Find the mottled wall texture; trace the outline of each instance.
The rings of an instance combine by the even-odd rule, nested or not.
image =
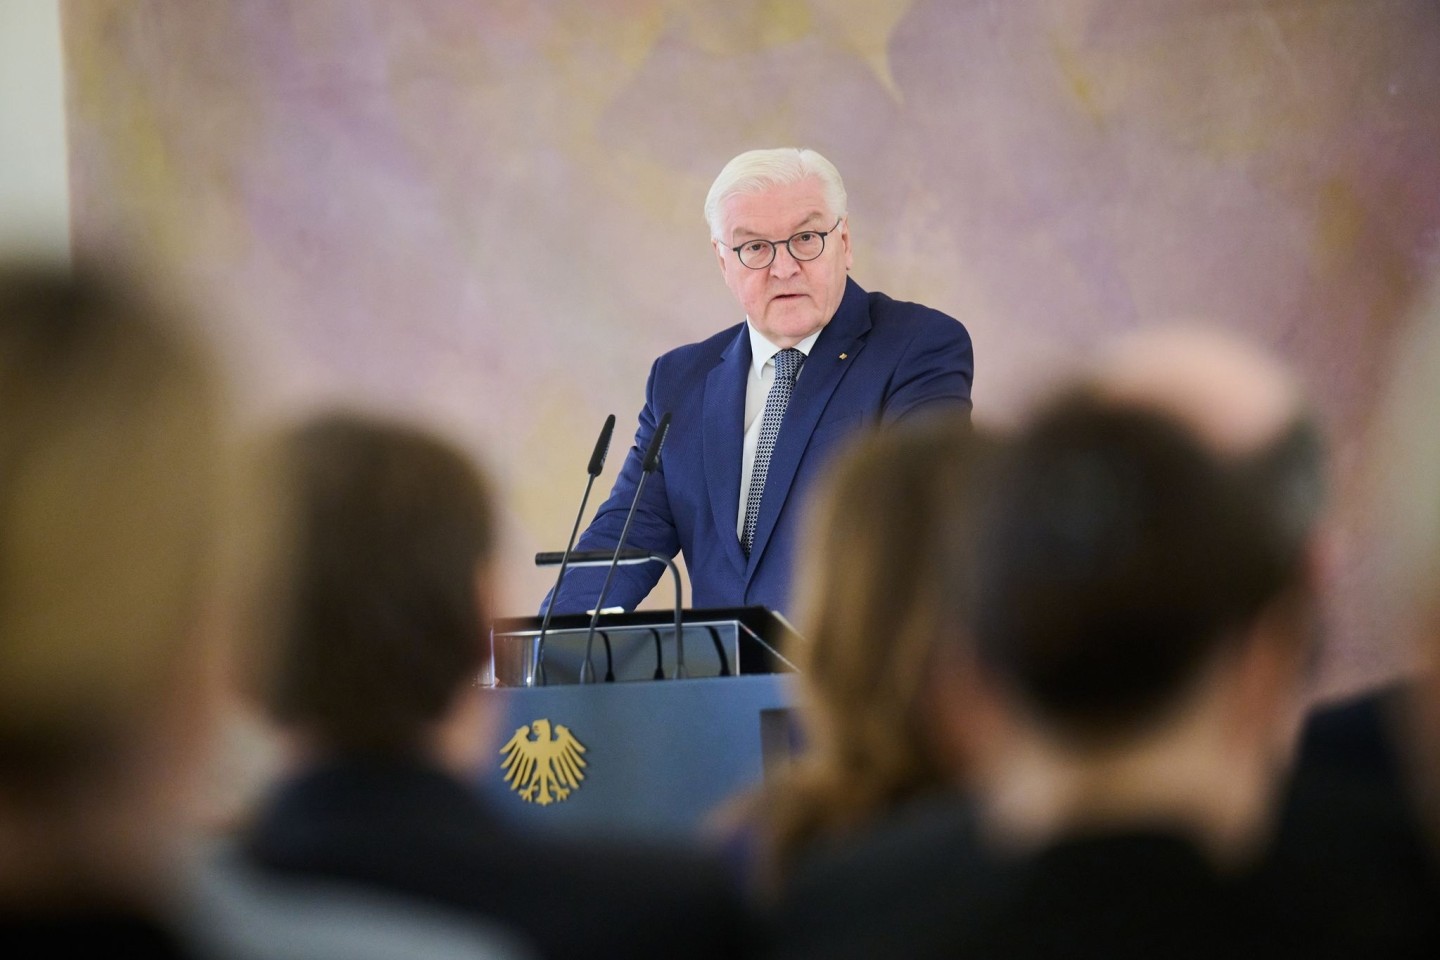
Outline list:
[[[563,546],[593,437],[607,411],[632,428],[651,358],[738,320],[709,250],[700,207],[710,179],[733,153],[755,146],[810,145],[832,158],[849,180],[857,281],[962,317],[976,340],[976,419],[1005,424],[1073,358],[1114,332],[1173,319],[1207,319],[1251,334],[1290,360],[1313,390],[1335,445],[1342,512],[1354,503],[1352,475],[1388,358],[1424,275],[1440,266],[1440,8],[1431,0],[695,0],[231,0],[70,0],[63,7],[76,246],[123,247],[198,290],[234,363],[247,411],[264,419],[336,399],[433,420],[482,458],[504,484],[511,523],[505,557],[512,611],[529,611],[549,580],[526,563],[534,549]],[[1400,670],[1407,658],[1373,623],[1385,600],[1371,573],[1363,517],[1349,510],[1324,688],[1347,689]]]

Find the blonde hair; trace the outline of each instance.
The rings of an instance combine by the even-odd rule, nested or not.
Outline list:
[[[973,505],[974,477],[988,457],[988,445],[960,417],[948,416],[865,436],[839,461],[812,508],[805,555],[815,559],[801,574],[801,645],[792,653],[800,670],[799,699],[808,750],[774,788],[766,810],[772,870],[782,876],[801,852],[818,840],[852,831],[905,801],[953,782],[956,762],[941,753],[927,708],[925,686],[939,644],[952,642],[955,631],[954,538],[963,537]]]
[[[14,780],[87,766],[117,743],[179,682],[175,668],[194,633],[213,565],[221,465],[220,396],[208,362],[163,308],[86,269],[0,268],[0,773]]]
[[[833,164],[818,152],[805,148],[776,148],[752,150],[739,154],[724,166],[709,190],[704,207],[704,214],[713,239],[724,241],[721,219],[723,205],[731,196],[757,193],[773,186],[797,183],[812,177],[819,179],[830,216],[841,217],[848,213],[848,198],[842,178]]]

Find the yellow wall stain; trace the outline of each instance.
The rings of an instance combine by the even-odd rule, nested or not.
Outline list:
[[[1075,46],[1061,41],[1059,37],[1053,37],[1051,43],[1051,54],[1056,67],[1064,83],[1064,90],[1085,115],[1098,126],[1103,126],[1105,118],[1100,99],[1097,79]]]
[[[1353,252],[1361,241],[1365,227],[1366,209],[1352,185],[1346,181],[1338,178],[1332,178],[1320,185],[1317,193],[1318,209],[1315,231],[1316,251],[1322,266],[1343,258]]]
[[[806,0],[743,0],[734,3],[714,4],[693,3],[688,0],[670,0],[667,6],[674,23],[680,27],[686,42],[706,54],[719,57],[740,57],[755,51],[795,42],[807,36],[813,29],[812,15]]]
[[[878,81],[897,102],[903,101],[902,92],[893,77],[889,54],[891,41],[895,28],[909,12],[913,4],[910,0],[899,2],[881,3],[870,0],[811,0],[811,5],[836,31],[844,44],[866,63]]]

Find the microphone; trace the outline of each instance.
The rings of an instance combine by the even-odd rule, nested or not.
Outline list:
[[[593,682],[594,672],[592,657],[593,642],[598,620],[620,559],[632,520],[647,480],[659,465],[661,451],[670,427],[671,413],[667,411],[661,417],[642,461],[642,472],[604,581],[595,605],[587,633],[585,648],[585,656],[580,675],[580,683]]]
[[[616,419],[614,414],[609,414],[603,425],[587,467],[587,472],[592,481],[601,473],[608,454]]]
[[[569,564],[569,559],[578,535],[578,529],[595,480],[602,471],[611,441],[616,420],[615,414],[609,414],[598,437],[587,467],[588,478],[567,546],[558,559],[559,568],[537,639],[537,673],[541,686],[546,685],[545,662],[545,640],[559,591]]]

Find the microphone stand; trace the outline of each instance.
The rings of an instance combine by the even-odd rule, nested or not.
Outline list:
[[[688,677],[684,663],[683,606],[683,585],[678,566],[673,559],[657,552],[651,552],[636,548],[625,548],[612,555],[611,551],[597,550],[572,551],[569,555],[569,564],[573,567],[587,567],[605,565],[615,561],[620,565],[632,565],[651,562],[664,564],[669,570],[674,584],[674,625],[677,665],[674,677],[678,679]],[[566,555],[560,552],[538,552],[533,559],[537,567],[558,565]],[[715,642],[721,665],[721,677],[730,675],[729,662],[716,635]],[[655,679],[664,679],[660,674]]]
[[[682,623],[683,591],[682,583],[678,568],[672,559],[659,554],[652,554],[651,559],[662,560],[668,566],[673,578],[675,589],[674,622],[676,657],[677,662],[674,678],[679,679],[684,679],[688,677],[685,665],[683,627]]]
[[[547,685],[545,662],[545,641],[560,588],[569,565],[568,561],[578,535],[578,529],[596,477],[602,472],[616,420],[615,415],[609,414],[603,426],[587,468],[588,478],[582,498],[566,548],[560,559],[556,581],[550,595],[550,601],[547,605],[537,640],[536,661],[538,679],[541,686]]]
[[[579,678],[581,684],[594,682],[594,671],[592,654],[595,631],[623,549],[627,535],[646,483],[652,473],[658,468],[661,450],[670,426],[671,414],[667,411],[661,417],[642,462],[642,473],[619,537],[616,548],[596,603],[587,632],[584,661]]]

